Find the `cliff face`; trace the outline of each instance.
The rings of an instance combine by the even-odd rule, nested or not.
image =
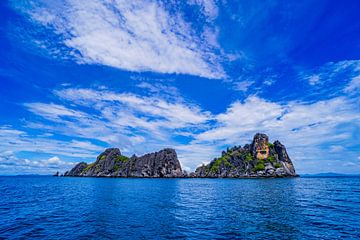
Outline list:
[[[109,148],[99,155],[94,163],[88,164],[82,162],[78,164],[71,170],[65,173],[64,176],[95,177],[152,177],[156,178],[161,177],[167,178],[178,177],[183,177],[184,175],[182,171],[181,166],[174,149],[164,149],[158,152],[152,153],[140,157],[134,156],[130,157],[123,156],[118,148]]]
[[[278,141],[273,143],[269,143],[267,135],[259,133],[255,135],[251,144],[246,144],[244,147],[236,146],[223,152],[221,157],[216,158],[207,165],[203,165],[197,168],[195,172],[190,175],[193,177],[227,177],[231,178],[242,177],[288,177],[297,176],[293,165],[287,153],[285,146]]]

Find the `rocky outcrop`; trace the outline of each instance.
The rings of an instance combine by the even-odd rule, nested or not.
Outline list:
[[[81,163],[76,164],[74,168],[69,171],[65,172],[64,175],[65,176],[79,176],[82,172],[87,166],[87,163],[83,162],[79,162]]]
[[[278,141],[270,143],[267,135],[259,133],[255,135],[251,144],[246,144],[244,147],[236,146],[223,152],[221,157],[216,158],[207,165],[202,165],[196,169],[195,173],[191,174],[192,177],[198,177],[203,178],[205,177],[216,178],[220,177],[225,178],[240,178],[273,177],[292,177],[297,176],[293,165],[287,153],[285,146]]]
[[[174,149],[164,149],[158,152],[147,154],[140,157],[134,156],[130,157],[123,156],[118,148],[109,148],[98,156],[95,162],[90,164],[82,163],[77,164],[71,171],[65,173],[64,176],[94,177],[137,177],[160,178],[184,177],[185,176],[181,168],[181,166]]]
[[[99,155],[94,163],[88,164],[84,162],[79,163],[72,169],[64,174],[64,176],[91,177],[135,177],[158,178],[190,177],[197,178],[246,178],[269,177],[292,177],[297,176],[293,165],[287,153],[285,146],[278,141],[270,143],[267,135],[259,133],[255,135],[251,144],[247,144],[242,147],[235,146],[222,152],[222,156],[213,160],[209,164],[198,167],[194,173],[187,174],[183,172],[175,150],[170,148],[164,149],[158,152],[146,154],[140,157],[135,156],[129,157],[123,156],[118,148],[109,148]]]

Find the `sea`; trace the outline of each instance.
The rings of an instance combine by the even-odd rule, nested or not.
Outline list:
[[[280,179],[156,179],[86,178],[39,176],[2,176],[0,180],[0,239],[360,239],[360,177],[355,177],[304,177]]]

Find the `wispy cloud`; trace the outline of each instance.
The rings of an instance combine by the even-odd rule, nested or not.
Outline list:
[[[219,10],[215,0],[190,0],[189,3],[193,5],[197,5],[199,6],[202,13],[205,16],[211,21],[215,19],[218,15],[218,12]]]
[[[350,93],[351,94],[357,92],[359,93],[360,91],[360,72],[359,70],[359,75],[354,77],[353,77],[344,90],[346,93]]]
[[[174,139],[176,137],[181,137],[190,138],[199,131],[208,127],[207,123],[214,117],[208,112],[203,110],[197,106],[181,99],[163,99],[158,96],[142,96],[130,93],[118,93],[106,90],[84,89],[69,88],[55,91],[54,93],[65,105],[50,104],[28,103],[23,105],[36,115],[51,122],[46,123],[40,119],[35,119],[27,122],[27,127],[34,129],[39,129],[68,136],[100,141],[110,146],[118,146],[126,154],[136,153],[140,154],[150,151],[155,151],[167,146],[172,147],[178,145]],[[87,149],[84,142],[83,140],[80,147]],[[75,110],[80,108],[84,111]],[[72,146],[78,145],[73,142]]]
[[[234,85],[235,85],[233,89],[239,91],[245,92],[248,91],[249,87],[255,83],[255,81],[242,81],[240,82],[235,82]]]
[[[351,79],[359,75],[360,73],[360,60],[343,60],[345,61],[333,62],[329,62],[321,66],[315,68],[311,70],[301,71],[299,74],[299,78],[307,80],[310,85],[314,86],[318,85],[318,87],[325,86],[323,85],[330,84],[334,81],[348,82]],[[340,87],[342,86],[340,83]]]
[[[172,73],[189,74],[209,78],[222,78],[226,76],[219,62],[220,58],[213,53],[214,44],[207,41],[208,34],[199,33],[194,31],[189,23],[184,20],[183,14],[175,9],[169,11],[164,3],[149,1],[104,1],[98,0],[85,3],[78,0],[68,0],[60,4],[53,2],[41,2],[35,3],[29,1],[27,6],[32,6],[30,11],[28,8],[22,11],[28,14],[33,21],[51,30],[59,36],[60,42],[55,43],[42,39],[36,40],[39,45],[58,55],[65,51],[62,47],[60,52],[55,50],[62,44],[68,48],[67,55],[71,55],[80,63],[100,64],[131,71],[151,71],[163,73]],[[201,10],[209,17],[213,18],[217,15],[216,5],[207,1],[202,1]]]
[[[30,134],[25,131],[16,129],[11,126],[0,126],[0,151],[11,151],[15,152],[24,151],[38,153],[43,153],[64,156],[76,158],[93,158],[97,153],[103,149],[103,148],[92,143],[88,141],[81,141],[73,139],[67,140],[57,140],[52,138],[52,136],[41,135],[39,136]],[[77,135],[71,135],[75,138]]]

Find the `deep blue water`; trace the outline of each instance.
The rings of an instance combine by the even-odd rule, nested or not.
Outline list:
[[[11,239],[25,238],[32,239],[87,239],[91,238],[102,239],[273,239],[337,239],[344,238],[353,239],[360,238],[360,178],[306,178],[284,179],[160,179],[119,179],[32,177],[0,177],[0,238]]]

